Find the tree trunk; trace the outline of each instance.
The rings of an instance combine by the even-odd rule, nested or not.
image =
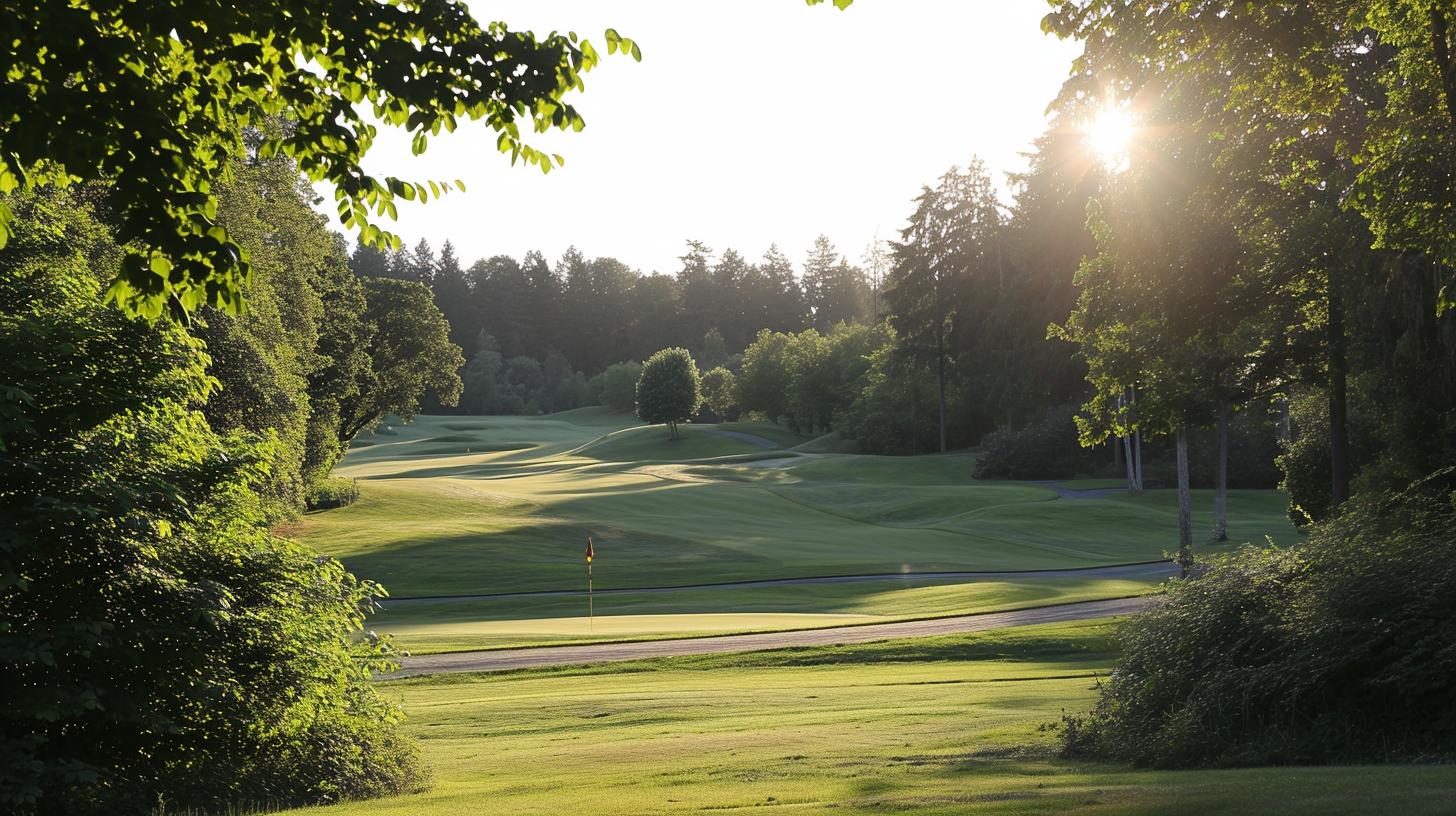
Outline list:
[[[1350,497],[1350,475],[1348,459],[1347,398],[1347,343],[1343,323],[1343,303],[1335,290],[1333,280],[1329,294],[1328,345],[1330,445],[1330,456],[1332,475],[1331,514],[1335,512]]]
[[[1229,409],[1226,405],[1221,407],[1218,418],[1217,433],[1217,460],[1214,505],[1214,526],[1213,537],[1216,542],[1228,541],[1227,526],[1227,489],[1229,433]]]
[[[1145,488],[1141,442],[1141,435],[1140,430],[1134,430],[1133,443],[1135,471],[1135,490],[1141,492]]]
[[[1125,473],[1128,484],[1128,490],[1135,492],[1141,489],[1136,480],[1136,471],[1133,459],[1132,435],[1122,437],[1122,442],[1125,464]]]
[[[1145,485],[1144,480],[1140,429],[1134,429],[1133,436],[1133,445],[1135,472],[1135,490],[1141,492]],[[1134,414],[1136,411],[1136,399],[1137,393],[1135,385],[1130,392]]]
[[[1179,550],[1177,559],[1181,576],[1186,577],[1192,564],[1191,499],[1189,481],[1187,438],[1186,428],[1180,427],[1176,433],[1176,450],[1178,497]]]
[[[941,453],[945,453],[947,449],[946,415],[945,377],[944,325],[943,321],[937,332],[937,377],[939,421],[939,447]]]
[[[1434,59],[1438,71],[1439,79],[1446,105],[1448,118],[1453,129],[1456,130],[1456,69],[1451,60],[1448,22],[1440,3],[1432,2],[1430,9],[1430,25]]]

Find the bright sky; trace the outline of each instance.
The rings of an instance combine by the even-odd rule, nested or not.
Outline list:
[[[566,156],[566,166],[546,175],[525,166],[511,167],[485,127],[467,126],[433,141],[424,156],[412,157],[404,134],[386,127],[365,165],[371,173],[422,181],[460,178],[468,188],[424,205],[402,202],[394,230],[411,244],[424,236],[436,249],[449,238],[467,265],[479,257],[541,249],[552,262],[572,243],[590,257],[611,255],[644,272],[675,272],[687,238],[701,239],[718,252],[732,246],[753,261],[774,241],[799,265],[817,234],[826,234],[855,261],[873,237],[896,238],[922,184],[931,183],[948,168],[978,154],[997,177],[1026,165],[1021,155],[1046,126],[1044,112],[1080,47],[1041,33],[1042,0],[857,0],[846,12],[797,0],[475,0],[475,15],[538,31],[573,30],[593,40],[605,57],[575,101],[588,125],[581,133],[536,135],[534,144]],[[610,26],[639,42],[643,61],[606,55],[603,31]]]

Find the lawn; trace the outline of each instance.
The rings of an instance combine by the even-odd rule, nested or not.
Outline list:
[[[371,627],[394,635],[398,646],[414,654],[605,640],[689,636],[872,623],[921,617],[957,615],[1140,594],[1150,588],[1151,580],[1130,578],[1017,578],[972,581],[915,579],[836,584],[810,584],[791,587],[727,587],[598,595],[595,600],[596,620],[588,627],[585,596],[534,596],[463,600],[419,600],[387,604],[385,610],[372,618]]]
[[[361,499],[355,506],[307,516],[299,531],[308,542],[403,597],[574,588],[581,584],[582,550],[588,535],[598,543],[597,587],[671,586],[771,578],[901,572],[1040,569],[1115,564],[1155,559],[1175,546],[1176,514],[1173,491],[1064,500],[1047,486],[973,480],[971,456],[883,457],[774,451],[688,425],[683,441],[669,442],[661,427],[614,427],[609,414],[589,413],[582,418],[460,418],[428,417],[370,438],[347,456],[337,473],[360,479]],[[1294,540],[1297,535],[1284,516],[1284,497],[1272,491],[1234,491],[1230,498],[1230,532],[1235,541]],[[1211,496],[1195,490],[1195,524],[1200,533],[1211,528]]]
[[[1107,622],[1032,627],[962,636],[900,640],[860,646],[668,659],[587,669],[532,670],[495,676],[453,676],[387,683],[384,688],[409,712],[408,729],[421,739],[436,785],[425,793],[308,811],[321,814],[419,814],[423,816],[478,814],[670,814],[727,811],[754,813],[1079,814],[1446,814],[1456,797],[1456,766],[1405,766],[1160,772],[1056,759],[1053,736],[1040,727],[1091,704],[1095,677],[1108,671],[1115,653]]]
[[[359,480],[361,499],[354,506],[308,515],[296,531],[313,547],[341,558],[355,573],[382,582],[397,599],[584,589],[584,541],[596,542],[596,589],[673,587],[814,576],[1057,569],[1156,560],[1175,545],[1176,507],[1172,490],[1062,499],[1050,485],[975,480],[973,455],[885,457],[793,451],[804,438],[770,422],[685,425],[681,441],[604,409],[583,409],[544,417],[429,417],[387,426],[358,440],[337,472]],[[597,621],[588,628],[583,597],[566,597],[393,604],[371,622],[376,630],[397,635],[403,648],[419,652],[827,626],[989,611],[1145,592],[1152,579],[1005,577],[995,579],[707,589],[598,596]],[[1281,493],[1235,490],[1229,498],[1233,541],[1295,540]],[[1197,530],[1211,529],[1211,496],[1195,490]],[[736,435],[747,434],[782,446],[773,450]]]

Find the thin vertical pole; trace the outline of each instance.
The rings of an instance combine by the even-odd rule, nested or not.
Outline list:
[[[592,586],[592,565],[588,561],[588,578],[589,600],[589,634],[593,634],[594,618],[593,588]]]

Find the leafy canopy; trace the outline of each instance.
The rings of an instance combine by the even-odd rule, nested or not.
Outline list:
[[[463,3],[446,0],[297,0],[227,4],[160,2],[5,0],[0,9],[11,33],[0,48],[6,71],[0,85],[0,193],[47,183],[112,178],[119,241],[131,247],[108,294],[130,312],[151,316],[208,305],[239,311],[248,256],[217,219],[216,185],[243,147],[235,135],[243,128],[281,117],[290,125],[258,146],[260,156],[291,156],[311,181],[332,184],[340,220],[373,246],[399,242],[370,221],[374,216],[395,215],[397,199],[426,199],[451,189],[449,182],[421,184],[366,174],[361,163],[379,132],[371,119],[412,132],[414,153],[424,152],[430,137],[455,129],[461,119],[483,120],[496,132],[499,151],[548,171],[563,161],[524,142],[522,121],[535,131],[581,129],[585,122],[564,96],[583,87],[583,75],[600,60],[595,46],[573,33],[538,36],[476,21]],[[608,28],[606,49],[640,59],[638,44]],[[0,204],[0,246],[8,235],[11,213]]]
[[[637,413],[642,420],[649,423],[668,423],[671,436],[676,439],[676,423],[690,419],[697,411],[701,403],[700,376],[696,365],[687,349],[676,347],[660,350],[645,362],[636,389]]]
[[[534,131],[581,130],[585,122],[565,96],[584,87],[583,76],[600,61],[596,47],[575,33],[513,31],[503,22],[479,23],[458,0],[291,0],[219,4],[164,0],[140,4],[121,0],[0,0],[8,33],[0,47],[0,193],[101,178],[113,179],[118,241],[129,249],[107,294],[131,314],[177,316],[203,305],[241,312],[249,256],[217,219],[214,186],[243,149],[236,135],[245,127],[283,118],[290,126],[257,147],[260,156],[289,155],[311,181],[331,184],[340,220],[368,245],[398,247],[398,239],[372,222],[376,216],[396,216],[396,200],[427,200],[462,184],[372,177],[361,166],[378,133],[375,120],[411,131],[413,151],[422,154],[431,137],[454,130],[462,119],[483,121],[496,132],[498,150],[547,172],[563,163],[562,156],[542,152],[524,141],[523,124]],[[607,28],[606,51],[642,58],[636,42]],[[0,248],[7,241],[13,214],[0,201]],[[833,0],[843,10],[853,0]]]

